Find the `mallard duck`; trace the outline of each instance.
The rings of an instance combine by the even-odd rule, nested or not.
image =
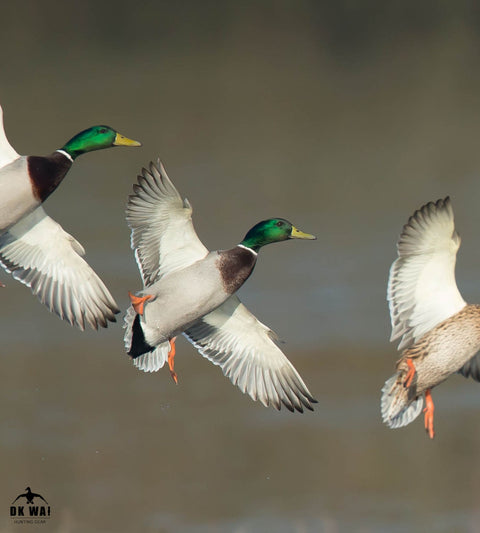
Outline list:
[[[178,381],[174,369],[175,339],[181,332],[202,355],[221,368],[226,376],[253,399],[280,409],[282,404],[290,410],[303,412],[303,407],[313,410],[312,405],[315,401],[298,373],[275,343],[277,337],[269,328],[257,320],[240,301],[235,293],[252,273],[260,248],[268,244],[293,239],[316,239],[313,235],[298,230],[288,221],[280,218],[265,220],[255,225],[238,245],[231,249],[209,252],[199,239],[193,227],[191,206],[187,199],[182,198],[168,176],[160,160],[155,164],[151,162],[149,170],[143,169],[128,201],[127,220],[131,230],[131,242],[145,288],[136,295],[129,293],[132,305],[128,308],[125,318],[125,346],[136,367],[147,372],[157,371],[168,361],[172,378]]]
[[[388,297],[392,327],[391,341],[401,338],[398,348],[402,353],[396,367],[396,373],[387,380],[382,390],[381,409],[383,421],[391,428],[402,427],[412,422],[421,412],[425,397],[424,422],[426,431],[430,438],[434,437],[434,407],[431,390],[456,372],[480,382],[480,356],[476,354],[480,348],[480,305],[466,305],[457,287],[455,277],[456,256],[461,240],[454,226],[454,215],[450,199],[449,197],[425,205],[415,212],[404,227],[398,243],[398,258],[391,266],[388,287]]]
[[[47,156],[20,156],[8,142],[3,125],[3,112],[0,106],[0,264],[18,280],[31,288],[32,292],[53,312],[63,319],[83,330],[87,324],[96,329],[100,326],[107,327],[107,321],[115,321],[115,314],[119,312],[117,305],[104,284],[82,257],[85,253],[81,244],[45,213],[42,204],[61,182],[77,157],[83,153],[115,146],[141,146],[139,142],[127,138],[107,126],[94,126],[76,135],[61,148]]]

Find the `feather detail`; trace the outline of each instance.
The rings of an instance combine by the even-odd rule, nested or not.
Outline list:
[[[461,310],[466,304],[458,290],[455,279],[455,270],[456,254],[460,244],[460,238],[454,228],[453,211],[449,197],[434,203],[430,202],[414,213],[404,227],[398,243],[398,258],[392,265],[390,272],[387,297],[390,309],[392,328],[391,341],[401,338],[398,350],[404,349],[419,339],[427,332],[444,320]]]

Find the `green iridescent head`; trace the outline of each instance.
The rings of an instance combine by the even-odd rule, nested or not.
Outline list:
[[[128,138],[124,136],[107,126],[101,125],[94,126],[79,133],[67,142],[61,149],[69,154],[73,159],[87,152],[108,148],[115,146],[141,146],[140,142]]]
[[[290,239],[305,239],[312,240],[317,238],[314,235],[308,234],[298,230],[287,220],[279,218],[272,218],[258,223],[248,231],[244,239],[240,244],[257,252],[263,246],[272,243],[284,241]]]

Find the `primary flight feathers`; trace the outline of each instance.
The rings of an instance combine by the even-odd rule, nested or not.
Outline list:
[[[392,327],[391,341],[402,338],[398,348],[402,349],[414,342],[440,322],[459,311],[466,305],[457,288],[455,277],[456,254],[459,248],[461,240],[454,228],[454,218],[450,198],[428,203],[412,215],[404,227],[397,245],[398,258],[391,266],[388,287],[388,299],[390,308]]]

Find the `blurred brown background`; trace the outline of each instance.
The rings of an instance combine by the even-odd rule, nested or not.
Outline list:
[[[176,362],[180,385],[175,386],[166,369],[152,376],[137,372],[123,351],[121,320],[106,331],[81,333],[49,314],[24,287],[1,272],[0,310],[2,355],[0,418],[0,531],[8,533],[20,530],[8,516],[10,502],[28,485],[51,503],[53,515],[47,526],[22,526],[57,532],[324,532],[480,532],[479,385],[455,376],[435,392],[437,438],[429,443],[420,420],[394,432],[380,424],[379,390],[393,370],[397,349],[389,344],[390,326],[385,294],[387,277],[399,231],[413,210],[428,201],[451,194],[462,244],[457,269],[459,287],[467,301],[480,302],[480,156],[478,131],[480,104],[480,10],[475,2],[229,1],[72,2],[32,1],[2,3],[0,22],[0,95],[8,137],[19,153],[45,154],[61,146],[79,130],[103,122],[144,143],[142,149],[120,149],[91,153],[79,159],[63,184],[47,203],[45,209],[86,247],[87,257],[124,309],[128,304],[127,290],[141,287],[124,218],[125,201],[140,168],[160,154],[177,188],[193,203],[196,229],[208,248],[226,248],[238,242],[256,221],[280,215],[319,237],[316,242],[293,242],[263,249],[256,271],[239,294],[248,307],[286,341],[284,349],[319,401],[315,412],[302,415],[266,409],[248,399],[185,341],[179,341]]]

